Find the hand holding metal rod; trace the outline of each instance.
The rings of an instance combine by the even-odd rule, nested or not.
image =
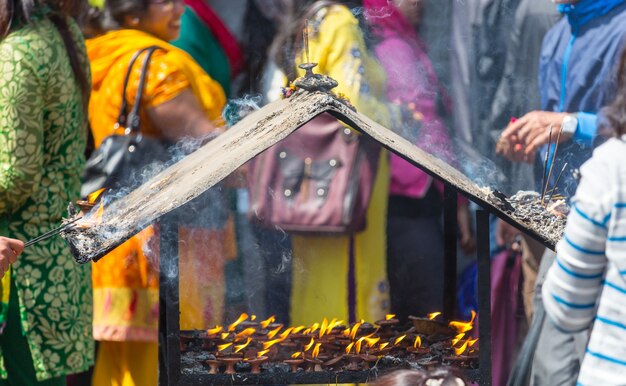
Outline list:
[[[54,236],[60,233],[68,228],[75,222],[82,218],[81,216],[77,216],[64,224],[41,235],[37,237],[26,242],[24,245],[25,248],[39,242]]]

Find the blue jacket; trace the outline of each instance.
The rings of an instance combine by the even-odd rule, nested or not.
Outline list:
[[[571,173],[591,156],[592,144],[597,132],[597,114],[602,107],[610,103],[614,96],[617,77],[617,67],[626,42],[626,3],[618,6],[605,15],[599,16],[580,27],[571,26],[567,17],[558,22],[547,34],[544,40],[540,59],[539,78],[542,111],[548,111],[578,113],[579,124],[573,141],[560,144],[555,163],[553,177],[561,170],[564,164],[568,161],[568,166],[559,185],[559,193],[571,198],[576,187]],[[542,170],[537,175],[542,176],[545,149],[539,160],[538,170]]]

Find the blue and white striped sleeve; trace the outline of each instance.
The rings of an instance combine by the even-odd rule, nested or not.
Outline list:
[[[607,196],[607,186],[610,182],[608,174],[596,160],[592,159],[581,168],[582,179],[572,203],[563,239],[557,244],[555,261],[549,270],[541,292],[547,314],[559,329],[568,332],[574,332],[586,329],[594,319],[607,265],[607,260],[605,251],[610,215],[610,201]]]

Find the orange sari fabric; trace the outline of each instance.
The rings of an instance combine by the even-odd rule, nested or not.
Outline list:
[[[87,48],[93,79],[93,89],[89,107],[90,121],[96,146],[100,145],[106,137],[115,133],[114,125],[119,113],[123,81],[132,55],[143,48],[154,45],[164,48],[155,52],[152,59],[142,101],[142,134],[159,137],[159,131],[145,114],[145,110],[171,100],[187,89],[191,90],[210,119],[221,125],[220,114],[226,100],[221,86],[207,75],[187,53],[161,40],[138,30],[118,30],[87,40]],[[93,266],[94,308],[94,339],[106,341],[141,341],[156,342],[158,322],[158,247],[148,253],[150,246],[159,245],[153,227],[149,227],[113,251]],[[224,283],[223,268],[226,252],[224,241],[228,239],[225,229],[188,228],[181,225],[179,232],[180,273],[181,289],[181,329],[201,329],[223,321]],[[131,75],[126,96],[131,108],[138,87],[141,57],[137,62]]]

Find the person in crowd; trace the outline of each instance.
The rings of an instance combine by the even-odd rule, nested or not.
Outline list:
[[[614,137],[595,150],[591,159],[581,167],[581,180],[575,195],[571,201],[572,205],[563,238],[557,245],[557,257],[548,271],[542,290],[543,300],[548,318],[560,331],[573,332],[592,330],[577,380],[577,385],[619,385],[624,383],[624,369],[626,365],[626,348],[623,343],[626,338],[626,313],[623,306],[626,296],[626,281],[624,277],[626,262],[623,243],[626,239],[626,167],[626,55],[623,54],[619,68],[619,83],[617,97],[611,105],[602,111],[608,125],[614,132]]]
[[[185,0],[185,10],[181,18],[181,30],[178,38],[172,42],[173,45],[189,53],[200,66],[216,81],[220,84],[227,96],[231,95],[231,81],[244,67],[243,54],[235,38],[206,0]]]
[[[0,233],[12,239],[29,240],[60,225],[67,212],[67,203],[79,198],[80,174],[85,162],[84,154],[87,138],[87,107],[91,85],[84,40],[75,20],[81,13],[81,1],[24,1],[0,2],[0,112]],[[2,295],[3,305],[0,309],[0,346],[1,352],[0,385],[65,385],[65,375],[85,371],[93,362],[91,265],[76,265],[65,242],[58,235],[42,241],[26,249],[3,278]],[[2,240],[2,244],[9,244],[9,263],[22,248],[22,242]]]
[[[444,263],[443,258],[443,235],[441,227],[443,185],[395,154],[390,154],[391,177],[387,221],[387,269],[390,286],[391,312],[403,322],[407,322],[409,315],[422,315],[443,310]],[[443,92],[423,44],[415,30],[421,19],[422,1],[382,0],[364,0],[363,5],[377,41],[375,52],[387,75],[386,92],[388,100],[417,115],[419,122],[410,117],[408,122],[402,122],[411,133],[406,133],[419,146],[425,147],[428,151],[453,162],[453,149],[448,132],[438,111]],[[473,253],[474,244],[467,201],[462,199],[459,206],[460,243],[467,254]]]
[[[10,268],[10,266],[16,262],[19,255],[23,252],[24,248],[24,243],[20,240],[3,237],[0,237],[0,278],[3,278],[6,273]]]
[[[381,319],[388,309],[388,286],[385,276],[385,222],[389,175],[387,157],[381,156],[366,220],[367,226],[364,232],[343,236],[292,236],[293,250],[292,270],[291,323],[297,325],[310,324],[324,317],[335,317],[348,321]],[[289,82],[305,73],[296,67],[308,59],[303,47],[303,34],[306,19],[308,23],[309,60],[318,64],[314,71],[337,80],[340,85],[332,91],[344,94],[358,110],[385,125],[389,125],[389,114],[384,102],[384,73],[376,61],[368,53],[358,21],[346,6],[337,3],[306,0],[290,0],[285,8],[294,14],[287,15],[273,46],[275,61]]]
[[[151,46],[161,47],[152,56],[141,106],[142,134],[173,142],[186,138],[204,138],[210,134],[220,132],[220,115],[225,102],[224,90],[185,52],[167,43],[179,37],[180,18],[185,8],[180,0],[107,0],[98,19],[92,20],[99,35],[86,41],[93,77],[93,92],[89,108],[95,145],[99,146],[105,137],[116,133],[115,125],[120,107],[123,82],[132,56],[141,49]],[[107,255],[94,266],[94,336],[100,341],[93,385],[155,385],[157,381],[158,269],[155,258],[159,250],[149,250],[158,235],[158,225],[146,229]],[[224,294],[223,266],[226,253],[225,209],[217,196],[207,212],[192,213],[200,222],[191,224],[189,219],[181,222],[179,228],[180,281],[186,284],[180,288],[181,312],[181,329],[202,329],[222,321]],[[140,69],[138,64],[131,73],[126,99],[131,109],[137,91]]]
[[[491,107],[490,127],[498,131],[493,133],[499,137],[503,127],[507,126],[512,117],[521,116],[527,112],[539,109],[541,105],[540,92],[537,84],[541,46],[546,32],[559,20],[560,15],[552,3],[544,0],[522,0],[517,9],[507,51],[504,73]],[[523,297],[527,320],[530,324],[532,317],[532,303],[539,260],[544,249],[539,243],[525,236],[522,241]],[[501,157],[496,159],[507,178],[507,185],[502,191],[506,194],[513,194],[521,190],[533,190],[535,182],[533,165],[511,162]],[[507,243],[501,236],[498,241],[501,247]],[[500,223],[500,227],[507,226]]]
[[[591,0],[568,1],[558,0],[558,10],[566,16],[548,32],[543,43],[539,68],[539,89],[541,93],[541,110],[530,112],[508,125],[501,136],[500,153],[513,161],[535,163],[537,185],[541,185],[545,156],[549,150],[549,159],[555,170],[565,169],[559,185],[549,188],[568,198],[576,186],[573,170],[578,168],[588,158],[597,135],[597,113],[601,107],[608,104],[615,92],[615,67],[623,50],[626,36],[626,0],[609,0],[600,2]],[[541,259],[536,285],[533,321],[517,364],[516,384],[523,384],[528,371],[522,369],[527,368],[532,360],[531,385],[560,384],[574,384],[586,339],[586,333],[564,334],[545,320],[541,294],[541,289],[547,269],[555,258],[554,252],[546,251]],[[554,145],[548,150],[547,145],[550,140],[553,144],[559,140],[558,152],[554,158]],[[516,232],[501,232],[510,239]],[[538,191],[542,191],[545,186],[538,186]]]

